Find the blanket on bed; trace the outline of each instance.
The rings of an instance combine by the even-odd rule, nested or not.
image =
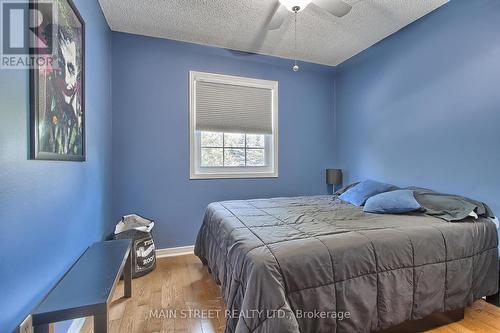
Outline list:
[[[488,219],[466,220],[462,223],[448,223],[440,219],[419,213],[412,215],[383,215],[364,213],[361,208],[344,203],[332,196],[284,198],[221,202],[209,204],[196,242],[195,253],[211,270],[214,278],[221,288],[229,316],[225,332],[367,332],[384,329],[411,319],[420,319],[432,313],[462,308],[483,296],[495,294],[498,288],[498,239],[495,225]]]

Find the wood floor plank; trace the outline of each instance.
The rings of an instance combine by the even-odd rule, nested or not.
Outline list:
[[[157,259],[157,270],[147,275],[133,280],[133,293],[131,298],[123,299],[123,281],[120,282],[113,296],[109,316],[109,333],[223,333],[226,320],[224,315],[225,305],[218,287],[207,270],[194,255],[187,255]],[[429,331],[427,333],[500,333],[500,308],[494,306],[483,301],[478,301],[466,310],[464,320]],[[80,333],[93,333],[92,318],[87,318]],[[192,310],[190,318],[183,318],[183,316],[189,317],[185,310]],[[195,314],[194,311],[206,311],[202,313]],[[218,312],[219,316],[213,316],[213,312]],[[212,314],[207,316],[209,310],[213,310]]]

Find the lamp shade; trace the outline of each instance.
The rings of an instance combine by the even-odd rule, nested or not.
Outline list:
[[[342,174],[342,170],[340,169],[327,169],[326,172],[326,183],[330,185],[341,185],[343,180]]]

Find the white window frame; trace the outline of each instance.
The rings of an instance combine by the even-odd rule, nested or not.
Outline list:
[[[193,71],[189,72],[190,95],[189,99],[190,157],[190,179],[216,179],[239,178],[275,178],[279,176],[278,169],[278,81],[273,81],[209,73]],[[200,81],[247,86],[252,87],[268,89],[272,91],[272,125],[273,131],[272,135],[266,135],[265,153],[270,155],[266,156],[266,160],[271,164],[264,167],[201,167],[200,162],[201,142],[199,133],[196,130],[196,81]]]

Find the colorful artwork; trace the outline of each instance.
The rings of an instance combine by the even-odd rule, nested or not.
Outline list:
[[[32,116],[32,158],[39,159],[85,161],[85,155],[84,63],[84,22],[71,0],[53,0],[53,10],[54,15],[42,12],[45,19],[38,29],[38,35],[42,37],[41,42],[52,46],[52,53],[44,56],[52,58],[46,62],[52,65],[32,69],[30,77],[31,110]]]

